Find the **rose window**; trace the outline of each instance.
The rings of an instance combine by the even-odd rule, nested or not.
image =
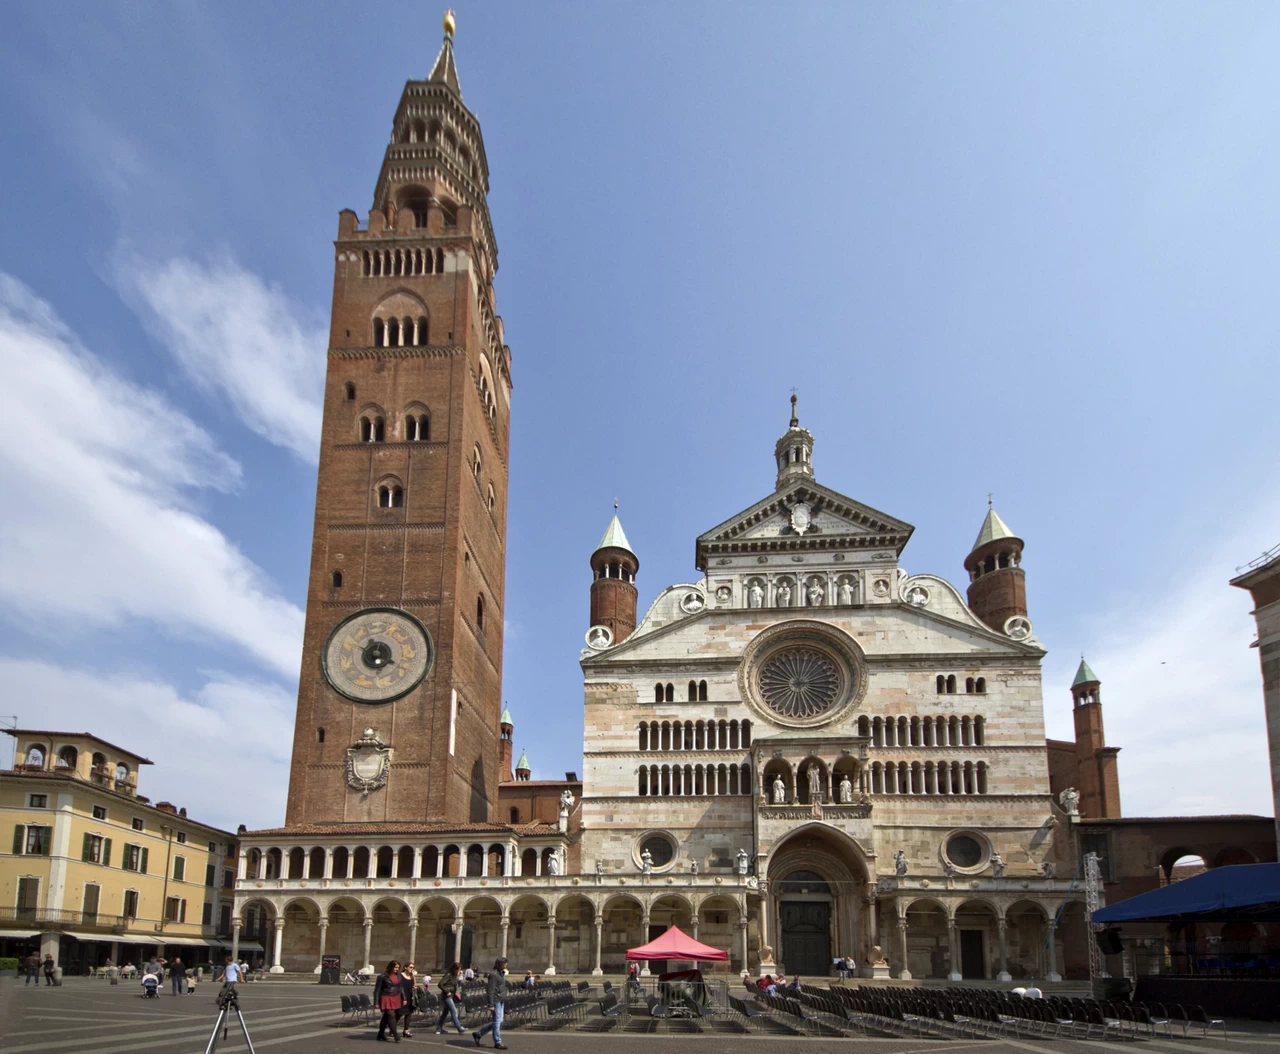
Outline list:
[[[817,717],[831,709],[836,702],[841,685],[840,671],[832,659],[818,651],[805,648],[785,650],[768,659],[759,674],[759,691],[768,707],[783,717],[802,719]]]

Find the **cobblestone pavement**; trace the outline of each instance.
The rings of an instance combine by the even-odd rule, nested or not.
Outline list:
[[[203,984],[195,994],[142,1001],[134,981],[112,987],[106,981],[74,978],[58,988],[27,988],[10,978],[0,979],[0,1016],[3,1054],[101,1054],[103,1050],[162,1051],[166,1054],[203,1054],[216,1017],[217,985]],[[695,1046],[700,1054],[736,1054],[756,1048],[762,1053],[780,1044],[797,1045],[816,1054],[854,1047],[859,1054],[921,1054],[982,1050],[986,1054],[1087,1054],[1120,1043],[1032,1037],[1013,1039],[820,1038],[767,1035],[684,1034],[662,1031],[647,1035],[624,1033],[538,1032],[513,1027],[503,1037],[512,1051],[532,1054],[596,1054],[604,1047],[612,1054],[649,1053],[679,1045]],[[342,1026],[339,997],[359,989],[283,983],[245,985],[240,1000],[256,1050],[282,1054],[335,1054],[372,1049],[377,1028],[364,1024]],[[1137,1041],[1150,1054],[1220,1054],[1229,1049],[1239,1054],[1280,1054],[1280,1024],[1232,1023],[1233,1031],[1226,1045],[1220,1037],[1161,1037]],[[474,1050],[470,1036],[435,1036],[430,1027],[419,1027],[400,1049],[421,1046],[447,1052]],[[245,1051],[238,1028],[234,1025],[218,1052]]]

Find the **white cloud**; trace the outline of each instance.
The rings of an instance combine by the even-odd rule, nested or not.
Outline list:
[[[117,279],[130,298],[139,301],[144,320],[193,380],[203,388],[223,394],[246,426],[273,444],[289,449],[308,464],[318,460],[327,335],[319,320],[305,318],[279,287],[267,284],[226,257],[205,264],[180,257],[159,262],[123,252],[116,266]]]
[[[1127,816],[1196,815],[1243,813],[1271,816],[1272,804],[1262,685],[1257,651],[1249,646],[1256,636],[1250,595],[1227,584],[1239,559],[1262,548],[1277,521],[1276,509],[1261,509],[1255,527],[1200,555],[1196,565],[1179,568],[1168,590],[1137,605],[1131,599],[1117,605],[1100,605],[1110,613],[1099,619],[1085,655],[1101,681],[1107,743],[1123,748],[1119,758],[1122,809]],[[1046,699],[1051,735],[1071,739],[1069,706],[1062,686],[1069,684],[1079,659],[1063,655],[1046,664]]]
[[[168,635],[210,636],[236,645],[273,670],[296,678],[303,612],[279,596],[265,574],[212,525],[189,507],[193,488],[234,489],[241,470],[201,428],[154,391],[127,382],[106,369],[58,319],[50,306],[13,278],[0,273],[0,373],[12,382],[0,386],[0,491],[6,502],[0,529],[0,596],[9,612],[52,619],[71,616],[91,624],[118,626],[130,618],[145,619]]]
[[[150,758],[156,764],[141,769],[139,791],[154,803],[163,800],[187,808],[190,818],[234,832],[240,822],[252,828],[278,826],[284,815],[287,782],[278,776],[288,768],[292,741],[293,695],[280,686],[215,674],[189,698],[167,683],[50,665],[45,662],[0,658],[0,676],[15,707],[21,709],[25,700],[39,700],[41,711],[19,714],[21,726],[90,732],[122,748]]]

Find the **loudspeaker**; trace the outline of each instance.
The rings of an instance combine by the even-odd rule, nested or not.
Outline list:
[[[1113,928],[1106,928],[1096,933],[1095,938],[1098,946],[1104,955],[1117,955],[1122,952],[1123,947],[1119,931]]]

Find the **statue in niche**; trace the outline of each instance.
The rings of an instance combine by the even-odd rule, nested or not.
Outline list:
[[[897,877],[904,877],[908,872],[908,863],[904,850],[900,849],[895,854],[894,860],[895,868],[895,873]]]
[[[1064,811],[1070,816],[1074,816],[1079,815],[1079,805],[1080,795],[1077,789],[1073,787],[1068,787],[1061,792],[1059,796],[1059,801]]]
[[[820,802],[822,799],[822,776],[820,768],[817,764],[812,764],[808,766],[806,774],[808,783],[810,798],[811,802]]]
[[[1054,864],[1050,861],[1044,861],[1041,866],[1041,870],[1042,874],[1045,878],[1052,879],[1056,878],[1056,869]]]
[[[786,801],[786,790],[784,782],[779,775],[776,774],[771,786],[773,804],[784,804]]]
[[[558,853],[552,853],[548,860],[548,874],[553,877],[560,875],[560,862]]]
[[[791,607],[792,589],[790,583],[785,580],[779,584],[777,592],[777,607]]]
[[[993,877],[997,879],[1005,877],[1006,863],[998,852],[992,852],[990,861],[993,871]]]
[[[822,606],[825,598],[825,591],[822,584],[816,580],[811,582],[807,590],[808,604],[812,607]]]
[[[748,871],[748,855],[744,849],[739,849],[737,853],[737,871],[738,875],[743,876],[747,875]]]
[[[651,853],[648,849],[644,849],[641,854],[641,859],[642,873],[647,875],[652,873],[653,861]]]
[[[598,876],[602,876],[604,872],[603,865],[602,861],[598,860],[595,863],[595,874]]]
[[[689,874],[696,876],[698,873],[698,865],[696,860],[691,862],[689,868]]]
[[[748,606],[751,608],[758,608],[762,607],[764,596],[764,591],[758,583],[752,583],[748,591]]]
[[[854,604],[855,592],[855,588],[851,580],[846,579],[841,583],[839,592],[840,596],[840,602],[842,606],[851,606]]]
[[[842,778],[839,785],[839,800],[840,804],[853,804],[853,786],[849,777],[846,773]]]

